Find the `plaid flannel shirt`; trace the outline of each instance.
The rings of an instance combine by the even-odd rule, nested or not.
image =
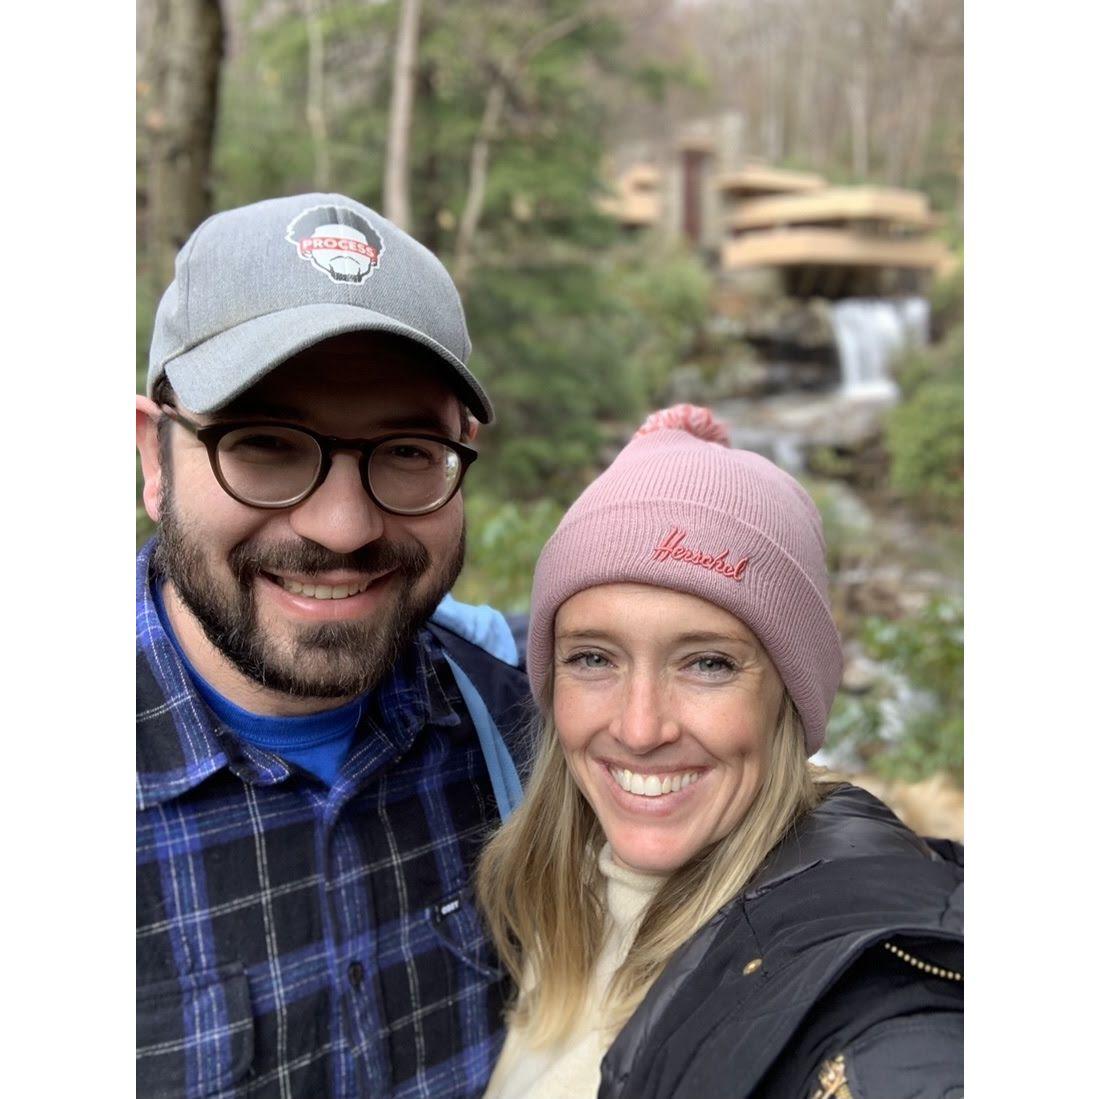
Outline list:
[[[137,961],[138,1095],[146,1096],[342,1099],[353,1097],[480,1096],[503,1040],[502,1011],[506,985],[471,899],[469,872],[498,812],[475,731],[435,641],[424,631],[388,679],[374,691],[352,751],[331,789],[276,756],[234,738],[201,702],[156,614],[149,587],[150,542],[139,555],[137,581]]]

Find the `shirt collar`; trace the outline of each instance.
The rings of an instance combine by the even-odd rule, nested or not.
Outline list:
[[[239,740],[212,713],[196,691],[178,651],[161,624],[152,595],[152,585],[159,582],[153,562],[156,538],[144,545],[137,558],[137,805],[143,809],[178,797],[226,766],[246,781],[264,786],[283,781],[291,774],[290,768],[272,753]],[[456,698],[449,676],[440,679],[436,667],[442,656],[437,644],[427,631],[421,631],[386,678],[376,687],[364,708],[363,727],[384,741],[372,747],[370,771],[391,755],[403,753],[426,723],[449,726],[461,723],[454,706]],[[347,763],[356,759],[357,745]]]

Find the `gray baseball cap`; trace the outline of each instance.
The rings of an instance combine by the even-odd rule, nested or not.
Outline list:
[[[486,424],[494,418],[490,400],[468,367],[471,346],[457,288],[438,258],[406,233],[358,201],[336,194],[309,194],[264,201],[213,215],[197,228],[176,257],[175,277],[158,305],[150,349],[148,392],[163,371],[186,408],[202,414],[220,409],[289,358],[323,340],[350,332],[375,331],[403,336],[431,350],[450,371],[455,392],[476,418]]]

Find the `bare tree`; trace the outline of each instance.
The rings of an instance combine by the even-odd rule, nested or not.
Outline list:
[[[415,90],[415,81],[421,0],[402,0],[394,62],[383,197],[383,211],[388,218],[401,227],[410,230],[412,221],[409,179],[410,146]]]
[[[930,173],[952,171],[949,150],[960,147],[962,82],[963,9],[961,0],[697,0],[665,9],[664,15],[628,31],[640,54],[669,56],[668,44],[695,57],[706,78],[706,88],[672,90],[660,108],[639,110],[636,101],[617,104],[616,130],[635,140],[662,136],[689,119],[736,111],[744,119],[742,153],[811,168],[832,175],[919,185]]]
[[[224,52],[224,24],[220,0],[154,0],[142,69],[147,79],[146,106],[142,119],[147,160],[147,193],[148,239],[155,281],[160,289],[172,279],[174,256],[193,230],[210,213],[212,196],[211,170],[220,70]]]
[[[306,106],[306,115],[312,138],[314,153],[314,183],[317,190],[327,191],[331,184],[331,159],[325,100],[325,45],[322,18],[322,0],[304,0],[304,18],[308,44],[308,56]]]

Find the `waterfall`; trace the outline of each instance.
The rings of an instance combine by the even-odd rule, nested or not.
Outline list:
[[[831,308],[831,316],[841,367],[841,391],[848,396],[876,396],[894,399],[898,396],[897,386],[890,374],[890,365],[897,354],[907,346],[925,346],[929,340],[930,308],[926,299],[914,296],[894,299],[846,299],[835,302]]]

